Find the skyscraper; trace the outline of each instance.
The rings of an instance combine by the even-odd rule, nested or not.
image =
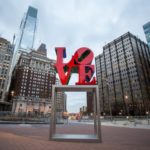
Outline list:
[[[125,34],[114,40],[103,47],[103,53],[96,57],[96,64],[97,78],[99,87],[100,97],[100,102],[101,112],[108,114],[121,115],[140,115],[145,114],[146,111],[150,111],[150,51],[147,44],[142,41],[129,32]]]
[[[37,9],[30,6],[29,6],[28,10],[26,14],[23,18],[20,25],[20,36],[18,42],[19,42],[18,44],[18,48],[21,49],[25,49],[26,53],[27,51],[31,51],[30,49],[34,48],[33,47],[35,36],[36,26],[37,18],[37,14],[38,10]]]
[[[150,22],[146,23],[144,26],[143,24],[143,28],[145,33],[146,39],[149,47],[150,49]]]
[[[36,25],[37,19],[37,14],[38,10],[37,9],[30,6],[29,5],[27,12],[24,16],[21,22],[20,27],[20,31],[16,41],[14,52],[12,60],[11,68],[9,74],[9,76],[11,76],[14,68],[17,63],[22,52],[26,52],[28,53],[32,51],[33,46],[35,38]],[[9,79],[8,84],[7,92],[9,90],[10,82],[11,82]]]
[[[37,14],[38,10],[37,9],[30,6],[29,5],[27,12],[24,16],[21,22],[20,27],[20,31],[16,41],[15,50],[13,57],[13,59],[12,70],[13,70],[22,52],[27,52],[27,53],[31,52],[32,47],[33,48],[35,37],[36,26],[37,18]]]

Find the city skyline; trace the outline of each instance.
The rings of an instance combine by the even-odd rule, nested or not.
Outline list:
[[[0,7],[1,11],[0,18],[1,16],[0,30],[0,35],[5,38],[12,41],[14,33],[16,33],[16,37],[19,29],[19,25],[24,13],[30,5],[38,9],[39,12],[38,17],[36,38],[35,47],[38,47],[42,42],[46,43],[48,51],[48,56],[52,59],[56,59],[55,51],[54,48],[60,46],[66,47],[68,56],[66,60],[67,62],[78,47],[84,46],[88,47],[93,50],[96,56],[102,53],[102,47],[117,37],[129,31],[136,35],[144,41],[146,41],[144,33],[142,26],[150,20],[147,14],[150,13],[149,7],[150,2],[146,1],[144,4],[142,0],[134,1],[125,0],[121,1],[117,0],[115,2],[109,1],[90,1],[86,2],[86,8],[85,6],[85,2],[81,1],[76,2],[75,0],[67,1],[58,1],[54,2],[50,1],[40,2],[36,2],[32,0],[22,1],[17,0],[12,2],[6,0],[5,2],[0,1]],[[77,75],[72,75],[70,84],[74,84],[74,82],[77,78]],[[9,11],[11,7],[11,11]],[[74,107],[71,108],[74,109]]]

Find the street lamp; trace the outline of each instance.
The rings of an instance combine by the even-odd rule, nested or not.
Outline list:
[[[122,114],[122,112],[119,112],[120,117]]]
[[[11,91],[11,96],[13,97],[15,92],[13,91]]]
[[[127,113],[128,117],[129,116],[129,112],[128,103],[128,95],[125,95],[125,101]]]
[[[111,88],[111,87],[107,78],[103,78],[104,81],[106,81],[106,83],[108,91],[108,101],[110,114],[110,115],[112,121],[112,113],[111,104],[109,91]]]
[[[15,113],[16,109],[16,105],[17,105],[14,99],[15,92],[13,91],[10,92],[11,98],[10,96],[10,101],[12,104],[12,113]]]
[[[15,92],[13,91],[11,91],[10,95],[11,93],[11,100],[13,103],[13,100]]]
[[[125,99],[128,99],[128,96],[126,94]]]
[[[149,115],[149,113],[150,112],[146,111],[146,115]]]
[[[147,118],[148,124],[149,126],[149,111],[146,111]]]

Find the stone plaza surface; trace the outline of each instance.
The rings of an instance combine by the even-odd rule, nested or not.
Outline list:
[[[76,142],[63,142],[49,141],[49,125],[32,125],[28,124],[8,125],[0,124],[0,150],[149,150],[150,148],[150,130],[148,129],[127,128],[123,127],[102,126],[102,143],[86,143],[82,142],[78,143]],[[93,126],[90,124],[68,124],[64,125],[57,125],[57,131],[60,133],[82,133],[86,134],[94,132],[93,131]]]

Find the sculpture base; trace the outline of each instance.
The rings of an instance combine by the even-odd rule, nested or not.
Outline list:
[[[64,141],[75,142],[73,141],[78,142],[100,142],[100,141],[96,135],[88,134],[79,134],[81,135],[77,134],[56,134],[53,136],[53,140],[58,141]]]
[[[50,140],[58,141],[62,141],[79,142],[101,142],[101,133],[100,116],[100,106],[99,102],[100,102],[99,96],[98,87],[97,85],[53,85],[52,94],[52,111],[51,115],[50,132]],[[61,91],[66,92],[90,92],[92,93],[93,101],[93,107],[94,113],[93,111],[94,117],[94,134],[57,134],[56,131],[56,98],[57,92],[63,92]]]

